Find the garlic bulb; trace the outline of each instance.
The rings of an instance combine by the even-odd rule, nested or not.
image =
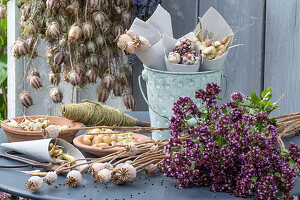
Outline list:
[[[135,54],[137,51],[138,50],[136,46],[135,42],[128,42],[126,46],[126,47],[125,51],[129,54]]]
[[[133,30],[129,30],[125,33],[132,39],[136,38],[137,34],[132,31]]]
[[[168,60],[170,63],[174,63],[177,64],[181,61],[181,57],[179,53],[174,52],[170,52],[168,56]]]
[[[97,75],[93,69],[91,69],[86,72],[86,76],[88,80],[88,82],[92,84],[95,83],[96,83],[97,79]]]
[[[39,191],[43,186],[43,179],[41,177],[37,176],[34,176],[30,177],[28,181],[26,183],[26,189],[30,191],[35,192]]]
[[[137,48],[139,48],[136,50],[140,51],[144,51],[150,48],[151,46],[151,45],[148,39],[145,38],[141,36],[139,36],[140,43]]]
[[[116,97],[118,97],[122,96],[124,88],[123,87],[120,83],[117,82],[113,87],[113,92]]]
[[[132,41],[131,37],[126,34],[122,34],[118,39],[117,45],[121,50],[125,50],[127,46],[127,45],[130,41],[131,43]]]
[[[82,176],[80,172],[76,170],[74,170],[70,171],[67,175],[66,180],[67,185],[70,187],[77,187],[82,180]]]
[[[52,185],[57,179],[57,175],[56,172],[52,171],[54,172],[48,172],[44,178],[43,181],[44,179],[44,183],[45,181],[48,185]]]

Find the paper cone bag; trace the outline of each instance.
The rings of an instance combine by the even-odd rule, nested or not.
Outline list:
[[[64,140],[59,138],[55,139],[52,138],[50,139],[35,140],[29,141],[20,142],[6,143],[2,143],[1,146],[15,151],[32,157],[38,159],[38,161],[43,162],[50,162],[55,163],[49,154],[48,148],[50,141],[55,142],[55,140],[57,140],[56,142],[58,145],[63,147],[63,153],[67,153],[76,158],[84,158],[84,157],[80,151],[72,145]]]
[[[165,49],[164,54],[164,58],[167,70],[167,71],[180,72],[195,72],[199,71],[200,65],[200,63],[193,65],[188,65],[172,63],[169,62],[167,56],[168,58],[168,55],[173,49],[178,40],[174,39],[165,35],[163,37],[163,41]],[[184,36],[179,39],[180,40],[186,38],[188,38],[195,42],[196,40],[195,34],[192,32]],[[198,47],[198,50],[196,47],[196,51],[199,55],[200,51]]]
[[[202,31],[201,34],[202,38],[204,38],[207,30],[208,32],[213,34],[215,40],[220,40],[224,37],[226,36],[233,35],[233,31],[225,20],[215,9],[211,7],[204,15],[201,20]],[[203,61],[201,64],[201,71],[214,70],[216,70],[223,66],[225,61],[228,54],[228,51],[225,53],[220,57],[216,59],[210,60],[203,59]],[[200,23],[199,23],[194,31],[196,35],[200,30]]]
[[[164,59],[164,47],[162,38],[163,34],[173,38],[173,32],[172,28],[171,17],[169,13],[159,5],[151,17],[145,22],[137,18],[134,21],[130,29],[132,31],[138,35],[148,39],[152,47],[144,51],[138,51],[136,54],[138,58],[142,61],[144,65],[154,69],[166,71],[166,67]]]

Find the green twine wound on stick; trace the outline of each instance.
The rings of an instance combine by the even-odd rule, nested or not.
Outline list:
[[[80,122],[87,126],[135,126],[137,120],[134,118],[122,112],[121,110],[112,108],[111,106],[103,105],[97,102],[87,100],[83,100],[83,103],[75,104],[71,104],[63,105],[60,109],[60,113],[66,118],[75,121]]]

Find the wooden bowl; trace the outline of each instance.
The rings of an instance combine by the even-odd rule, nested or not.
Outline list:
[[[81,135],[74,138],[73,143],[76,147],[87,152],[100,157],[113,153],[125,148],[119,147],[107,149],[102,149],[99,147],[95,147],[83,144],[83,136],[85,135]],[[133,133],[132,136],[136,141],[138,143],[147,141],[151,141],[151,138],[147,136],[139,134]],[[138,153],[143,153],[139,151]]]
[[[26,131],[8,126],[6,123],[10,121],[8,119],[1,122],[1,127],[4,131],[5,132],[7,137],[10,142],[17,142],[22,141],[35,140],[42,139],[43,133],[42,131]],[[67,125],[71,128],[78,128],[83,126],[83,124],[82,123],[74,122],[68,119],[60,117],[54,116],[47,116],[47,118],[53,126],[54,125],[61,125],[59,126]],[[76,130],[64,130],[59,134],[59,138],[66,140],[66,141],[71,143],[78,131]],[[34,116],[27,116],[34,120],[34,119],[46,117],[45,115],[38,115]],[[11,118],[13,119],[19,123],[21,123],[24,118],[25,117],[17,117],[15,118]]]

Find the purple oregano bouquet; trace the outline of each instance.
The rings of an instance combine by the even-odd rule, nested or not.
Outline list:
[[[277,107],[277,103],[271,103],[272,91],[270,88],[264,91],[261,100],[253,91],[251,97],[245,97],[240,93],[234,93],[231,97],[231,101],[218,107],[216,102],[221,91],[220,87],[216,83],[207,84],[206,91],[202,90],[196,91],[196,98],[201,100],[205,106],[205,110],[200,110],[192,100],[188,97],[182,97],[175,103],[173,108],[174,114],[171,119],[169,127],[173,136],[169,141],[165,149],[167,155],[161,165],[164,172],[165,176],[176,179],[180,188],[186,188],[191,184],[209,186],[211,190],[215,192],[219,191],[230,192],[239,197],[248,197],[255,194],[257,199],[276,199],[281,196],[285,199],[291,199],[290,191],[292,190],[295,177],[299,175],[300,159],[300,149],[295,143],[291,143],[287,152],[280,150],[277,143],[276,120],[268,118],[268,114]],[[188,122],[193,119],[198,122],[192,125]]]

